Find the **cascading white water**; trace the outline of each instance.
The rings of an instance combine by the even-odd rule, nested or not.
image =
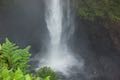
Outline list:
[[[46,19],[45,17],[46,21],[47,27],[49,31],[51,41],[50,39],[50,45],[48,45],[48,51],[47,56],[46,56],[41,60],[40,61],[40,67],[41,65],[45,66],[49,66],[57,71],[61,72],[67,75],[69,73],[69,69],[73,67],[74,65],[78,64],[78,62],[71,53],[68,49],[66,43],[62,44],[61,41],[62,32],[63,28],[62,23],[63,25],[62,21],[63,23],[62,19],[63,21],[63,8],[61,4],[61,0],[46,0]],[[69,15],[68,16],[69,18]]]
[[[48,55],[49,53],[49,58],[48,58],[49,60],[47,64],[49,66],[56,69],[57,69],[59,65],[60,67],[62,63],[59,62],[62,62],[58,60],[62,60],[59,58],[61,58],[61,54],[62,54],[60,49],[61,47],[61,42],[60,44],[61,40],[62,28],[62,16],[63,18],[62,8],[60,4],[60,0],[50,0],[48,1],[49,3],[47,4],[46,19],[47,25],[50,35],[51,40],[51,44],[49,46],[49,51]]]
[[[48,10],[50,11],[46,11],[50,14],[46,14],[46,20],[48,29],[50,34],[51,40],[51,46],[54,47],[54,46],[58,47],[60,44],[61,35],[62,31],[62,9],[60,5],[60,0],[50,0],[49,6],[47,10]]]

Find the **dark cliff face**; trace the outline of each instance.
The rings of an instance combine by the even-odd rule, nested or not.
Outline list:
[[[74,34],[69,41],[69,42],[73,44],[70,45],[73,50],[76,54],[77,55],[79,54],[84,59],[85,63],[84,67],[84,71],[83,76],[84,74],[85,79],[82,80],[120,80],[120,73],[119,69],[120,65],[119,59],[120,61],[119,40],[120,42],[119,35],[119,30],[118,23],[116,26],[115,24],[111,25],[110,26],[106,25],[104,21],[100,19],[99,18],[94,21],[85,20],[80,18],[80,16],[76,16],[75,21],[75,30]]]
[[[119,52],[120,50],[120,22],[114,22],[112,23],[107,26],[105,26],[109,31],[109,33],[113,43],[113,45]]]
[[[81,18],[75,10],[75,8],[74,7],[74,12],[76,12],[75,17],[75,29],[74,33],[71,37],[68,42],[69,47],[72,49],[76,56],[78,56],[78,55],[82,57],[84,61],[84,66],[83,71],[75,71],[79,74],[74,76],[72,76],[73,80],[79,80],[77,79],[84,80],[120,80],[120,69],[119,71],[120,64],[119,59],[120,61],[120,26],[119,22],[112,22],[108,20],[109,21],[99,18],[101,17],[96,18],[96,20],[92,21],[85,19]],[[78,58],[79,60],[79,57]]]
[[[32,47],[32,51],[33,53],[37,53],[43,49],[43,47],[45,48],[47,43],[45,43],[49,41],[47,41],[48,36],[48,32],[44,18],[44,7],[45,9],[44,1],[42,0],[17,0],[14,4],[9,7],[4,7],[2,8],[1,6],[0,11],[0,39],[1,41],[5,39],[7,37],[11,40],[17,43],[21,46],[31,45]]]

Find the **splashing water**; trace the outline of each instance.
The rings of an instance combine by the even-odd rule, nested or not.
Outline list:
[[[46,58],[44,58],[41,60],[40,61],[40,67],[41,65],[45,66],[49,66],[57,71],[61,72],[67,75],[69,73],[69,69],[73,67],[74,65],[78,64],[78,62],[67,48],[66,44],[63,45],[61,42],[62,29],[63,25],[62,27],[63,11],[62,6],[60,1],[62,0],[47,0],[46,3],[46,18],[47,28],[48,28],[51,40],[49,41],[51,42],[48,48],[48,52],[49,51]]]

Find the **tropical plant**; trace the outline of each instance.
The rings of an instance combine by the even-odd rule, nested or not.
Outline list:
[[[57,75],[54,71],[55,70],[53,70],[49,67],[44,67],[40,68],[37,72],[37,76],[41,77],[42,78],[48,80],[58,80],[58,76]],[[46,79],[46,77],[47,77],[47,78]]]
[[[17,45],[11,42],[7,39],[6,39],[5,43],[3,43],[0,47],[0,67],[4,67],[5,66],[9,68],[7,69],[11,69],[15,70],[19,67],[21,70],[26,71],[26,70],[28,67],[28,63],[30,59],[29,60],[30,56],[30,53],[29,52],[30,46],[29,46],[24,49],[20,49],[19,46],[15,46]]]
[[[21,71],[19,67],[18,69],[14,71],[12,69],[10,70],[6,69],[8,68],[3,68],[1,69],[0,70],[0,80],[40,80],[40,78],[38,77],[36,77],[30,74],[24,74],[22,71],[22,69]]]
[[[28,63],[30,59],[30,55],[29,51],[30,47],[28,45],[28,47],[24,49],[20,49],[19,46],[15,46],[17,45],[11,42],[7,39],[6,39],[4,43],[1,45],[0,43],[0,80],[57,80],[57,78],[56,74],[51,68],[47,67],[40,68],[36,74],[27,73],[29,72],[27,70],[29,66]]]

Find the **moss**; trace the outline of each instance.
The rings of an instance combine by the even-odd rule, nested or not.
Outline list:
[[[77,4],[77,8],[76,8],[78,12],[78,14],[82,17],[89,19],[95,19],[97,17],[108,18],[114,21],[120,21],[120,0],[98,0],[100,1],[96,0],[75,0],[75,7]]]

